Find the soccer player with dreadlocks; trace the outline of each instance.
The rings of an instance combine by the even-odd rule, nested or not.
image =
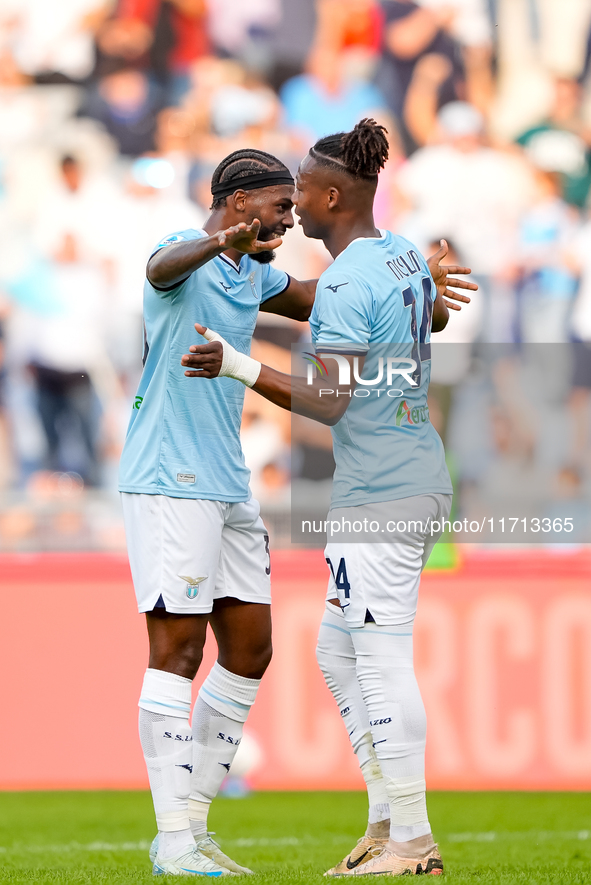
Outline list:
[[[286,230],[292,227],[293,178],[286,166],[268,153],[248,149],[235,152],[220,163],[212,178],[213,210],[202,230],[184,230],[164,238],[149,260],[144,295],[145,347],[144,367],[121,460],[120,481],[130,564],[140,612],[146,613],[151,654],[139,702],[139,729],[156,813],[158,836],[151,853],[156,874],[220,876],[228,872],[249,872],[224,854],[207,833],[207,813],[240,744],[243,726],[271,657],[269,537],[259,514],[259,505],[251,496],[239,438],[244,386],[228,378],[215,385],[196,385],[184,377],[179,361],[194,339],[193,322],[197,315],[222,332],[240,354],[248,354],[259,309],[305,321],[310,315],[316,282],[300,283],[270,264]],[[218,643],[218,659],[200,689],[190,728],[191,686],[201,661],[208,622]],[[238,380],[250,384],[254,379],[248,374]]]
[[[195,328],[211,343],[193,346],[181,361],[190,377],[240,377],[253,389],[281,407],[304,414],[332,427],[336,467],[328,526],[343,526],[343,532],[327,542],[326,557],[331,571],[326,609],[320,630],[317,655],[327,683],[338,704],[367,784],[370,805],[368,828],[358,845],[326,875],[373,875],[440,874],[443,868],[427,815],[424,774],[425,714],[413,668],[412,635],[421,572],[451,507],[452,488],[440,439],[428,418],[427,395],[430,371],[430,333],[446,326],[448,306],[424,259],[410,241],[374,227],[373,204],[379,173],[389,156],[385,129],[367,118],[350,131],[319,140],[300,164],[293,201],[306,236],[322,240],[335,261],[319,280],[310,322],[315,349],[328,373],[314,382],[285,375],[234,351],[222,337],[199,323]],[[367,532],[357,544],[349,532],[365,520],[383,533],[372,539]],[[389,387],[384,374],[385,364],[396,378],[395,387]],[[447,284],[475,290],[475,284],[449,279]],[[455,273],[469,273],[469,268],[454,268]]]

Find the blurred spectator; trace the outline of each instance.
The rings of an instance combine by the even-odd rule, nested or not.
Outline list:
[[[211,120],[214,132],[223,138],[241,133],[251,126],[267,125],[274,126],[280,114],[280,107],[276,95],[259,76],[252,72],[244,72],[240,82],[223,86],[216,91],[211,109]]]
[[[449,29],[452,36],[464,47],[485,47],[490,45],[492,41],[492,31],[490,17],[490,10],[495,6],[487,0],[418,0],[419,5],[434,10],[439,10],[440,15],[446,13],[451,15]]]
[[[50,258],[58,251],[66,235],[73,235],[77,241],[77,251],[84,259],[96,262],[110,258],[110,236],[109,231],[113,215],[113,204],[117,197],[118,191],[111,179],[106,175],[89,174],[80,160],[72,155],[64,155],[59,163],[59,175],[44,197],[39,200],[33,232],[36,247],[44,257]]]
[[[82,115],[89,116],[101,122],[116,141],[121,154],[135,156],[153,150],[155,146],[156,114],[164,105],[164,98],[161,88],[150,80],[145,72],[135,68],[125,68],[104,76],[91,90],[81,111]]]
[[[587,219],[569,245],[570,256],[574,267],[580,275],[580,285],[570,320],[570,331],[574,342],[571,348],[573,361],[572,386],[569,402],[570,411],[573,424],[573,444],[570,456],[571,463],[577,468],[583,469],[588,476],[591,469],[591,461],[589,454],[591,435],[591,221]]]
[[[209,44],[206,29],[207,0],[118,0],[113,16],[105,23],[98,35],[98,47],[102,57],[99,61],[99,74],[112,72],[113,66],[120,67],[122,63],[148,72],[151,78],[156,80],[166,93],[166,104],[178,104],[190,86],[190,68],[196,60],[207,53]]]
[[[110,308],[107,323],[107,334],[109,354],[129,397],[133,395],[139,379],[143,346],[142,308],[145,271],[148,258],[159,241],[174,231],[201,227],[206,215],[186,196],[186,184],[177,189],[177,179],[182,177],[182,170],[177,169],[170,158],[152,156],[137,159],[129,169],[124,182],[124,191],[112,207],[109,235],[114,265],[114,282],[110,288]]]
[[[505,139],[513,139],[528,126],[534,125],[547,114],[553,100],[553,83],[557,74],[564,77],[577,79],[583,75],[586,43],[591,23],[591,5],[585,0],[495,0],[495,26],[497,70],[494,110],[494,131]]]
[[[379,86],[395,119],[402,121],[406,96],[417,64],[424,55],[437,55],[446,65],[446,76],[438,86],[438,103],[443,104],[461,96],[461,88],[464,78],[464,68],[459,44],[450,34],[455,16],[454,7],[448,4],[443,6],[438,4],[431,8],[421,6],[413,0],[384,0],[383,5],[385,19],[382,58],[377,80]]]
[[[317,0],[318,21],[315,40],[317,48],[339,52],[351,47],[362,48],[374,54],[380,51],[383,22],[383,12],[377,0]]]
[[[279,21],[272,37],[271,43],[273,59],[273,64],[269,74],[269,82],[277,91],[287,79],[300,73],[304,67],[306,59],[313,41],[316,28],[316,0],[300,0],[296,3],[291,0],[279,0],[280,14]]]
[[[560,151],[564,170],[560,173],[562,180],[561,188],[565,201],[581,208],[585,205],[591,185],[591,128],[583,121],[582,112],[583,88],[574,78],[556,77],[554,85],[554,99],[547,118],[524,132],[516,139],[517,143],[540,154],[556,153]]]
[[[363,58],[355,48],[341,53],[322,50],[314,52],[309,59],[306,73],[288,80],[283,86],[280,93],[285,112],[285,123],[300,137],[302,144],[306,148],[324,135],[334,132],[350,130],[361,118],[368,116],[383,118],[387,107],[379,91],[364,77]]]
[[[577,276],[567,251],[576,234],[578,218],[576,214],[562,198],[559,174],[552,169],[537,168],[535,173],[536,187],[534,204],[525,213],[521,220],[519,232],[519,257],[520,275],[518,287],[520,306],[520,339],[526,342],[539,343],[563,343],[569,340],[569,317],[577,287]]]
[[[410,202],[410,210],[401,225],[402,231],[425,251],[427,243],[442,232],[451,237],[466,264],[470,266],[480,286],[484,305],[483,326],[489,341],[511,341],[514,309],[508,285],[511,279],[507,276],[515,261],[515,242],[520,216],[529,204],[533,185],[532,176],[526,163],[519,158],[486,145],[483,117],[474,107],[462,102],[453,102],[443,107],[437,118],[440,143],[425,147],[417,151],[400,170],[398,182],[401,193]]]
[[[280,0],[252,0],[246,4],[241,0],[217,0],[209,5],[209,27],[211,36],[216,48],[226,55],[240,59],[250,68],[260,71],[267,71],[272,63],[272,55],[271,42],[274,34],[281,21],[282,8]]]
[[[102,227],[108,223],[109,188],[100,191],[72,155],[61,160],[59,178],[39,209],[34,232],[35,249],[26,261],[27,271],[7,284],[15,302],[11,328],[20,341],[12,357],[29,364],[36,392],[36,403],[46,445],[44,465],[47,469],[77,472],[88,485],[97,485],[101,479],[99,459],[100,408],[91,376],[98,380],[98,388],[107,402],[115,393],[109,382],[112,370],[106,357],[104,340],[106,297],[108,277],[108,246]]]
[[[78,473],[88,485],[97,485],[100,480],[99,453],[99,408],[90,372],[101,372],[103,359],[101,328],[104,322],[105,282],[98,268],[81,260],[75,235],[67,234],[47,267],[46,280],[48,302],[43,313],[34,317],[31,327],[30,365],[36,385],[38,410],[46,440],[45,465],[47,469]]]
[[[83,81],[91,74],[94,64],[94,35],[108,14],[110,5],[109,0],[62,0],[58,3],[52,3],[47,0],[3,0],[0,12],[0,22],[8,31],[7,47],[20,71],[43,83]]]

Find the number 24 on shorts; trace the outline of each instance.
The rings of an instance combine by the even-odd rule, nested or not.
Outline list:
[[[344,590],[344,598],[350,598],[350,584],[347,575],[345,559],[341,557],[335,576],[335,571],[330,558],[326,557],[326,561],[331,571],[336,586],[338,590]]]

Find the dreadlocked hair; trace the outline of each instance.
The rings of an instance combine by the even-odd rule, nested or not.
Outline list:
[[[212,186],[220,183],[236,181],[236,187],[239,188],[239,179],[261,172],[274,171],[284,171],[288,174],[291,174],[285,164],[271,154],[255,149],[248,148],[235,151],[222,160],[213,173],[211,182]],[[211,207],[211,210],[226,206],[226,197],[214,197]]]
[[[355,178],[370,179],[374,178],[384,166],[389,156],[389,145],[386,135],[388,130],[371,118],[363,118],[351,132],[334,134],[320,139],[309,152],[320,165],[343,169]]]

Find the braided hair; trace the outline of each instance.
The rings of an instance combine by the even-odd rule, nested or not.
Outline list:
[[[290,176],[288,168],[278,159],[272,155],[260,150],[248,148],[235,151],[222,160],[213,173],[211,182],[212,187],[220,183],[236,181],[236,189],[240,184],[240,179],[262,172],[273,171],[284,171]],[[211,207],[212,211],[226,205],[226,197],[214,197]]]
[[[363,118],[351,132],[334,134],[321,139],[311,148],[310,155],[321,165],[339,169],[348,173],[355,178],[369,180],[376,179],[379,172],[384,166],[389,154],[389,144],[386,136],[387,130],[371,118]]]

